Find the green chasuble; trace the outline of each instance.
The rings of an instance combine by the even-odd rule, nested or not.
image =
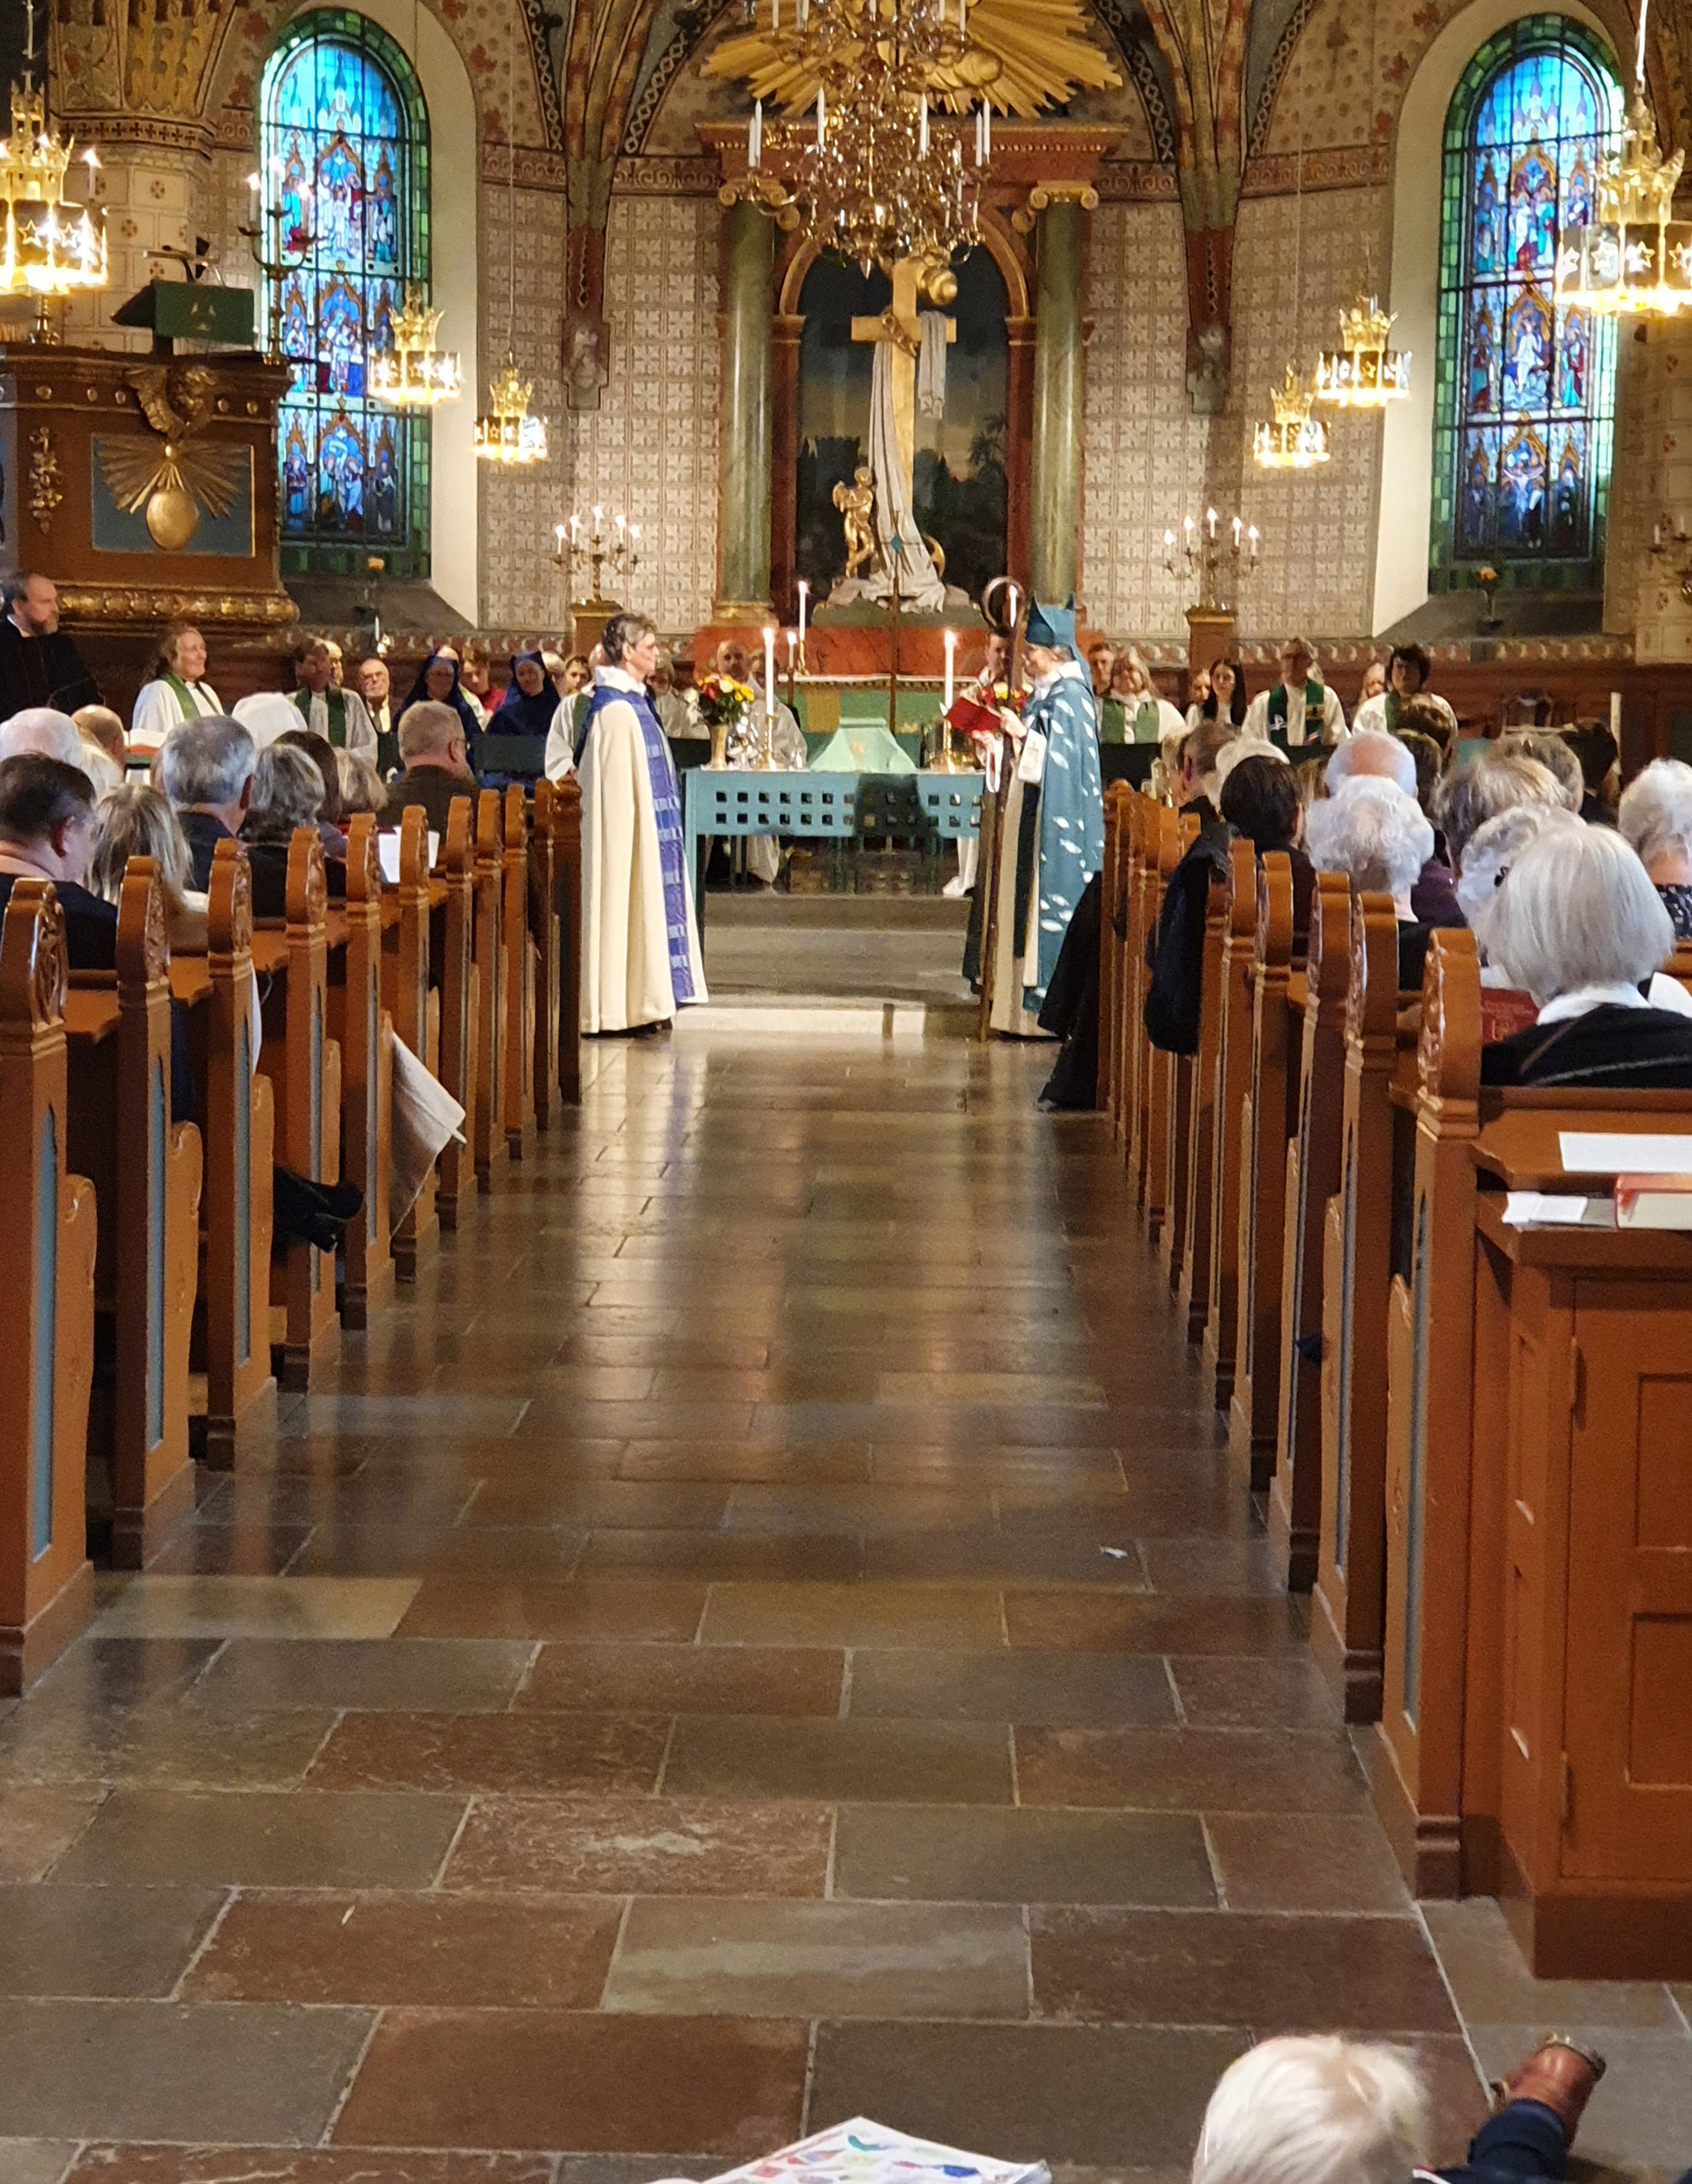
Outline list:
[[[341,749],[346,747],[345,721],[345,695],[343,689],[331,686],[322,693],[326,707],[326,735],[332,747]],[[302,686],[293,695],[293,702],[309,728],[313,693]]]

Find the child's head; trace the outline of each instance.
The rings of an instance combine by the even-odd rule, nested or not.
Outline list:
[[[1192,2184],[1404,2184],[1422,2157],[1427,2120],[1425,2091],[1412,2060],[1399,2050],[1382,2046],[1355,2044],[1331,2036],[1271,2039],[1252,2048],[1226,2070],[1210,2098],[1192,2166]]]

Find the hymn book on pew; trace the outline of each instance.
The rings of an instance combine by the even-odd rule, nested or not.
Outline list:
[[[925,2141],[860,2117],[852,2119],[712,2179],[709,2184],[1051,2184],[1047,2165],[998,2161]]]
[[[1565,1173],[1571,1177],[1614,1177],[1613,1188],[1600,1192],[1562,1193],[1514,1190],[1507,1193],[1503,1222],[1516,1228],[1578,1226],[1607,1229],[1692,1229],[1692,1136],[1648,1133],[1587,1133],[1567,1131],[1559,1133],[1560,1158]]]

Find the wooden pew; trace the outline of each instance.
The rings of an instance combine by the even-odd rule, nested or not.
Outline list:
[[[1258,876],[1250,996],[1250,1063],[1239,1128],[1241,1182],[1238,1223],[1239,1342],[1229,1412],[1230,1446],[1250,1458],[1251,1489],[1265,1490],[1273,1469],[1280,1415],[1280,1338],[1288,1144],[1295,1123],[1297,1071],[1295,1026],[1302,1028],[1304,981],[1300,977],[1295,1010],[1291,967],[1294,903],[1290,859],[1282,852],[1270,852],[1261,859]]]
[[[1120,942],[1116,929],[1124,862],[1127,784],[1117,782],[1107,785],[1103,797],[1103,843],[1100,873],[1101,908],[1098,979],[1098,1064],[1095,1105],[1102,1111],[1115,1112],[1118,1058],[1115,1032],[1120,969]]]
[[[0,1695],[14,1696],[43,1670],[91,1620],[94,1583],[86,1549],[85,1478],[94,1343],[96,1210],[93,1185],[67,1171],[68,1064],[63,1015],[67,969],[63,919],[51,883],[19,878],[14,882],[0,930],[0,1216],[8,1241],[8,1278],[0,1284]]]
[[[100,1373],[90,1410],[89,1457],[95,1466],[110,1466],[113,1566],[137,1570],[193,1505],[193,1479],[189,1445],[189,1371],[197,1267],[202,1153],[198,1128],[172,1122],[172,1023],[166,896],[152,859],[135,858],[128,865],[120,898],[115,973],[72,971],[64,1010],[70,1044],[68,1162],[94,1185],[98,1237],[94,1291],[97,1327],[109,1332],[110,1379]]]
[[[1224,934],[1219,984],[1221,1015],[1215,1075],[1209,1293],[1203,1341],[1203,1360],[1212,1382],[1216,1407],[1227,1415],[1233,1393],[1239,1336],[1240,1198],[1243,1162],[1240,1118],[1250,1091],[1252,1050],[1251,977],[1256,947],[1258,878],[1256,852],[1249,840],[1230,843]]]
[[[1353,903],[1346,1018],[1340,1189],[1325,1208],[1323,1260],[1323,1354],[1320,1373],[1322,1527],[1311,1624],[1312,1650],[1341,1698],[1347,1721],[1370,1722],[1380,1713],[1384,1595],[1386,1406],[1386,1312],[1391,1271],[1395,1116],[1391,1090],[1399,1058],[1398,923],[1391,896],[1365,893]]]
[[[1134,1013],[1139,1027],[1143,1122],[1138,1145],[1138,1189],[1151,1238],[1155,1244],[1170,1215],[1169,1195],[1170,1140],[1176,1125],[1174,1058],[1152,1046],[1144,1031],[1143,1014],[1146,973],[1141,973],[1141,999]],[[1143,895],[1143,925],[1140,962],[1157,927],[1164,891],[1183,851],[1179,815],[1171,808],[1159,806],[1156,816],[1157,833],[1154,866],[1148,854],[1147,880]]]
[[[1191,1059],[1191,1116],[1187,1156],[1186,1228],[1176,1293],[1189,1344],[1203,1343],[1209,1310],[1216,1166],[1217,1100],[1224,999],[1222,956],[1229,924],[1228,877],[1214,874],[1208,890],[1201,962],[1201,1005],[1198,1049]]]
[[[1401,1858],[1428,1887],[1499,1892],[1538,1976],[1683,1978],[1692,1967],[1692,1779],[1683,1748],[1692,1582],[1684,1414],[1692,1377],[1692,1239],[1668,1232],[1507,1229],[1502,1219],[1504,1189],[1562,1188],[1560,1131],[1686,1133],[1692,1106],[1685,1094],[1488,1090],[1480,1086],[1480,996],[1472,935],[1439,933],[1429,954],[1419,1070],[1414,1252],[1410,1281],[1394,1281],[1389,1405],[1389,1580],[1384,1719],[1369,1749],[1374,1794]]]
[[[1126,1163],[1139,1203],[1145,1204],[1150,1111],[1151,1051],[1144,1027],[1144,1001],[1149,977],[1146,961],[1148,933],[1154,930],[1161,897],[1161,806],[1156,800],[1136,791],[1130,806],[1130,867],[1126,918],[1128,928],[1122,961],[1121,1037],[1124,1046],[1121,1133]]]
[[[209,890],[205,1005],[196,1011],[204,1119],[204,1185],[202,1196],[201,1314],[206,1389],[204,1462],[216,1470],[234,1466],[241,1421],[275,1388],[271,1368],[270,1307],[275,1095],[270,1080],[252,1068],[263,1040],[254,990],[250,875],[244,849],[232,840],[217,843]],[[199,970],[190,958],[173,962],[173,987],[185,999],[193,988],[175,974]]]
[[[394,915],[384,938],[382,999],[398,1038],[431,1073],[441,1078],[441,996],[431,985],[431,900],[427,854],[427,817],[420,807],[412,806],[401,812],[397,886],[390,892]],[[420,1261],[439,1245],[440,1224],[436,1209],[437,1176],[432,1170],[417,1199],[393,1231],[392,1250],[396,1279],[407,1284],[415,1281]]]
[[[479,988],[475,955],[474,809],[470,797],[453,798],[441,859],[444,900],[440,911],[439,949],[434,949],[434,926],[432,919],[432,973],[438,962],[440,993],[439,1081],[466,1111],[464,1143],[456,1140],[444,1148],[437,1163],[436,1209],[440,1229],[447,1234],[456,1230],[461,1198],[473,1168],[473,1152],[470,1142],[477,1073]]]
[[[1164,1097],[1164,1148],[1166,1172],[1162,1212],[1157,1231],[1159,1255],[1172,1296],[1179,1295],[1187,1240],[1187,1218],[1191,1180],[1191,1118],[1196,1073],[1196,1057],[1155,1052],[1154,1068],[1160,1066],[1168,1087]],[[1174,813],[1177,863],[1198,832],[1197,818]],[[1166,891],[1173,867],[1161,867],[1163,879],[1162,892]]]
[[[340,1176],[361,1190],[364,1204],[344,1231],[341,1314],[345,1326],[356,1331],[367,1328],[370,1314],[391,1291],[395,1271],[390,1245],[389,1151],[391,1136],[391,1070],[387,1041],[390,1022],[382,1007],[382,880],[374,816],[359,813],[349,821],[343,945],[330,952],[330,1034],[339,1044],[342,1065]]]
[[[1323,1270],[1320,1244],[1327,1202],[1339,1187],[1345,1075],[1345,1014],[1349,980],[1352,902],[1348,878],[1319,873],[1312,908],[1295,1132],[1288,1148],[1279,1348],[1280,1393],[1275,1463],[1267,1510],[1270,1540],[1289,1591],[1309,1591],[1315,1580],[1319,1538],[1322,1459],[1319,1357],[1310,1356],[1306,1338],[1320,1339]]]
[[[555,862],[555,901],[559,916],[557,1080],[561,1097],[568,1103],[580,1103],[582,1018],[581,967],[583,925],[582,890],[581,790],[573,773],[556,785],[553,806],[553,836]]]
[[[531,1081],[534,1122],[538,1133],[549,1129],[559,1072],[560,969],[559,955],[560,926],[558,890],[557,845],[554,837],[555,785],[543,777],[534,784],[533,821],[529,838],[528,890],[528,922],[534,949]]]
[[[478,1192],[491,1192],[494,1149],[501,1130],[500,1101],[503,1075],[503,1035],[501,917],[504,893],[500,792],[485,789],[478,799],[474,875],[473,953],[477,977],[475,1066],[472,1100],[470,1103],[471,1140]]]
[[[498,1117],[509,1158],[522,1159],[524,1131],[534,1120],[532,1072],[535,1007],[534,952],[530,920],[528,815],[523,788],[514,784],[505,791],[502,818],[501,927],[501,1047]]]
[[[277,1164],[325,1184],[338,1180],[341,1056],[328,1029],[328,910],[323,847],[315,828],[301,827],[292,835],[286,877],[286,958],[265,998],[261,1065],[271,1082],[277,1101]],[[272,1350],[279,1353],[278,1385],[298,1393],[309,1387],[313,1369],[334,1356],[338,1347],[333,1257],[308,1244],[293,1243],[271,1274]],[[274,920],[263,922],[261,929],[278,930]]]

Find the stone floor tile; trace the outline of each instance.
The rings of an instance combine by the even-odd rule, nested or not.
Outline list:
[[[1495,1899],[1475,1898],[1456,1902],[1421,1905],[1422,1917],[1459,2009],[1470,2025],[1540,2024],[1562,2031],[1575,2022],[1594,2026],[1683,2033],[1686,2028],[1669,1990],[1658,1983],[1537,1979],[1532,1974]],[[1688,2048],[1688,2069],[1692,2071],[1692,2048]]]
[[[1206,2104],[1217,2076],[1248,2044],[1240,2033],[1226,2030],[1137,2027],[824,2023],[819,2029],[807,2124],[814,2130],[862,2113],[913,2133],[971,2150],[990,2148],[998,2158],[1111,2164],[1129,2147],[1146,2165],[1189,2164]]]
[[[464,1816],[464,1798],[298,1792],[198,1795],[159,1790],[115,1790],[53,1871],[54,1881],[146,1884],[417,1888],[432,1883]]]
[[[1095,1587],[1111,1592],[1147,1590],[1146,1580],[1136,1541],[1088,1519],[1074,1528],[960,1527],[929,1536],[872,1536],[866,1541],[865,1564],[869,1579],[942,1577],[973,1580],[994,1586]]]
[[[857,1535],[831,1536],[719,1532],[615,1529],[590,1534],[576,1569],[581,1578],[680,1576],[704,1581],[841,1585],[851,1583],[864,1573],[865,1544]]]
[[[312,1787],[322,1789],[567,1793],[590,1790],[650,1791],[656,1786],[669,1734],[668,1717],[658,1715],[529,1712],[524,1714],[368,1712],[343,1715],[312,1768]]]
[[[37,1715],[61,1706],[73,1709],[135,1705],[146,1701],[175,1698],[192,1687],[220,1648],[219,1639],[104,1638],[85,1636],[70,1647],[28,1690],[29,1709]]]
[[[827,1884],[831,1833],[828,1811],[795,1803],[770,1804],[597,1795],[569,1801],[479,1797],[472,1806],[442,1879],[446,1889],[545,1890],[605,1894],[820,1897]]]
[[[226,1900],[217,1889],[93,1887],[50,1884],[0,1888],[0,1995],[133,1997],[169,1995]]]
[[[1172,1725],[1177,1717],[1162,1659],[1154,1655],[1106,1656],[1014,1651],[864,1650],[852,1653],[849,1711],[853,1717],[977,1720],[1058,1726],[1106,1724],[1149,1727]]]
[[[1151,1809],[1225,1809],[1250,1812],[1361,1812],[1368,1803],[1362,1780],[1348,1747],[1337,1731],[1326,1735],[1233,1731],[1022,1727],[1015,1731],[1020,1801],[1027,1804],[1119,1806]]]
[[[843,1897],[1018,1903],[1211,1905],[1215,1893],[1201,1824],[1192,1815],[968,1809],[926,1806],[847,1807],[839,1814],[834,1890]]]
[[[442,1712],[497,1711],[508,1705],[519,1687],[535,1648],[525,1642],[392,1638],[385,1641],[232,1639],[192,1690],[195,1706],[233,1709],[318,1705],[356,1710]]]
[[[617,1476],[633,1482],[694,1481],[726,1483],[780,1484],[789,1481],[804,1483],[867,1483],[872,1474],[868,1442],[850,1442],[789,1452],[738,1443],[724,1445],[634,1441],[627,1445],[617,1467]]]
[[[218,1525],[197,1520],[182,1525],[146,1564],[147,1576],[264,1578],[278,1577],[287,1571],[315,1535],[310,1525]]]
[[[552,2157],[390,2149],[376,2152],[331,2148],[197,2148],[161,2145],[93,2145],[81,2148],[71,2173],[78,2184],[231,2184],[234,2179],[263,2180],[263,2184],[554,2184]]]
[[[1169,1661],[1184,1721],[1192,1727],[1262,1729],[1275,1727],[1317,1730],[1331,1727],[1336,1714],[1332,1690],[1306,1648],[1259,1657],[1243,1653],[1200,1655],[1176,1654]]]
[[[1009,1644],[1025,1647],[1171,1653],[1257,1653],[1304,1647],[1309,1608],[1283,1595],[1276,1599],[1057,1592],[1030,1593],[1007,1589],[1004,1601]]]
[[[1299,1917],[1228,1912],[1036,1906],[1030,1914],[1035,2009],[1044,2017],[1091,2021],[1238,2025],[1259,2038],[1279,2032],[1340,2030],[1380,2034],[1458,2033],[1458,2024],[1422,1929],[1413,1918]]]
[[[793,1532],[921,1539],[924,1534],[971,1525],[990,1527],[993,1518],[991,1497],[985,1491],[934,1490],[882,1485],[838,1485],[802,1483],[775,1486],[739,1484],[730,1490],[725,1527],[776,1535]]]
[[[237,1897],[182,1988],[184,2000],[585,2009],[597,2006],[623,1913],[620,1900],[564,1897],[249,1892]]]
[[[700,1635],[705,1643],[879,1645],[883,1646],[995,1646],[1003,1643],[1003,1625],[997,1597],[961,1585],[882,1584],[870,1586],[724,1584],[713,1586]]]
[[[1412,1903],[1384,1833],[1373,1813],[1341,1814],[1303,1812],[1290,1816],[1260,1812],[1207,1814],[1205,1821],[1225,1903],[1234,1910],[1287,1912],[1408,1913]]]
[[[288,1569],[291,1576],[353,1575],[398,1570],[420,1578],[454,1576],[516,1581],[562,1581],[572,1576],[585,1535],[582,1531],[516,1523],[476,1527],[468,1524],[424,1530],[404,1526],[360,1525],[319,1526],[297,1552]]]
[[[1286,1588],[1274,1553],[1266,1538],[1161,1537],[1150,1533],[1142,1539],[1142,1552],[1152,1588],[1161,1593],[1195,1593],[1206,1595],[1234,1592],[1243,1595],[1280,1596]]]
[[[286,1787],[301,1781],[335,1722],[332,1710],[313,1707],[225,1713],[162,1703],[132,1707],[50,1707],[39,1711],[27,1703],[0,1728],[0,1770],[14,1780],[72,1780],[155,1786],[161,1788],[260,1789]]]
[[[32,1882],[44,1877],[87,1826],[107,1794],[103,1787],[89,1785],[0,1783],[0,1885]]]
[[[59,2184],[78,2151],[74,2141],[19,2138],[0,2138],[0,2184]]]
[[[991,1723],[687,1716],[678,1719],[664,1772],[664,1795],[906,1801],[916,1795],[937,1801],[964,1804],[1010,1804],[1013,1797],[1008,1732]]]
[[[1028,1948],[1020,1908],[1014,1905],[676,1899],[634,1902],[618,1944],[602,2007],[612,2010],[752,2016],[956,2018],[1020,2018],[1028,2013]]]
[[[839,1713],[845,1657],[839,1649],[571,1644],[541,1645],[514,1703],[517,1709],[634,1712],[833,1716]]]
[[[798,2136],[805,2080],[807,2030],[803,2023],[492,2009],[471,2012],[403,2009],[384,2016],[333,2132],[337,2145],[415,2145],[635,2152],[657,2145],[689,2145],[731,2163],[774,2149]]]
[[[162,2139],[206,2143],[313,2143],[325,2132],[370,2032],[370,2011],[179,2004],[159,2001],[0,1999],[0,2136],[29,2131],[56,2137]]]
[[[697,1480],[646,1482],[620,1477],[527,1479],[520,1473],[488,1479],[464,1519],[466,1528],[511,1524],[565,1526],[585,1532],[621,1529],[710,1531],[723,1524],[731,1492],[728,1485]]]
[[[97,1638],[221,1638],[240,1637],[382,1638],[391,1636],[412,1601],[419,1586],[415,1577],[209,1577],[145,1575],[127,1581],[99,1617],[93,1631]]]
[[[522,1638],[651,1639],[689,1642],[696,1636],[706,1603],[706,1586],[678,1581],[595,1578],[560,1585],[499,1583],[463,1579],[427,1579],[419,1586],[397,1634],[405,1637],[460,1637]]]

